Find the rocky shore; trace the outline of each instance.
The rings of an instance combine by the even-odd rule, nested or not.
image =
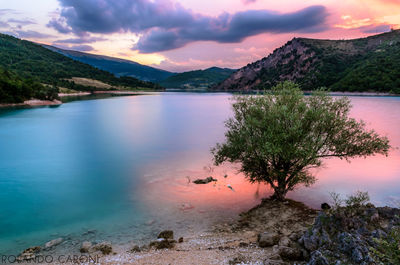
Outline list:
[[[380,250],[380,245],[384,240],[388,240],[392,232],[400,227],[400,209],[385,207],[379,208],[370,204],[341,207],[331,207],[327,204],[323,205],[324,210],[318,211],[310,208],[299,202],[288,200],[281,202],[265,198],[260,205],[244,213],[234,222],[216,225],[206,232],[184,237],[175,234],[171,230],[160,231],[158,238],[145,245],[134,244],[123,246],[114,246],[107,242],[82,242],[73,254],[76,258],[83,254],[82,263],[121,264],[170,264],[183,265],[194,264],[198,265],[207,264],[263,264],[267,265],[288,264],[327,265],[332,264],[338,265],[343,264],[393,264],[389,263],[378,263],[383,260]],[[22,252],[18,259],[28,263],[38,257],[51,254],[65,242],[61,237],[48,242],[43,246],[32,247]],[[87,257],[98,257],[92,263]],[[78,263],[71,260],[71,264]]]

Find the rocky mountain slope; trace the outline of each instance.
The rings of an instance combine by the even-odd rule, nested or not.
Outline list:
[[[276,50],[270,55],[239,70],[212,89],[219,90],[241,90],[268,89],[279,82],[287,80],[298,82],[306,90],[312,90],[324,86],[339,91],[375,91],[400,93],[400,84],[398,80],[400,61],[400,30],[394,30],[390,32],[365,38],[350,40],[323,40],[300,38],[295,38]]]

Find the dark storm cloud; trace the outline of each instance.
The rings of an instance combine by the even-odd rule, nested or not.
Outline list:
[[[159,52],[179,48],[191,42],[198,41],[213,41],[221,43],[238,43],[248,37],[263,33],[310,32],[318,32],[327,28],[325,21],[328,14],[324,6],[312,6],[296,12],[283,14],[266,10],[252,10],[231,14],[225,13],[217,17],[201,15],[168,0],[157,0],[153,1],[147,0],[121,0],[117,1],[109,0],[59,0],[62,7],[60,17],[49,22],[48,26],[52,27],[62,33],[74,33],[81,36],[89,33],[100,33],[131,32],[140,34],[139,42],[132,48],[144,53]]]

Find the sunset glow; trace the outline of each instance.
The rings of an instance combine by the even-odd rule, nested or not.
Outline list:
[[[347,0],[338,2],[331,0],[322,1],[312,0],[305,2],[286,0],[275,2],[264,0],[253,1],[231,0],[205,1],[183,0],[158,0],[154,1],[144,0],[137,1],[129,0],[120,1],[94,0],[75,1],[69,0],[46,0],[39,3],[25,0],[12,1],[0,0],[1,6],[0,32],[18,37],[63,48],[122,58],[172,71],[181,71],[214,66],[238,68],[267,55],[275,49],[294,37],[345,39],[361,37],[388,31],[392,28],[397,28],[400,23],[400,16],[397,11],[400,6],[400,0]]]

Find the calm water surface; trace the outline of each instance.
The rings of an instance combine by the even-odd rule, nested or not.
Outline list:
[[[160,229],[171,228],[183,235],[194,231],[206,229],[214,223],[226,221],[259,202],[260,198],[270,193],[265,186],[248,184],[233,166],[213,167],[209,149],[224,138],[224,122],[231,114],[229,94],[161,93],[162,94],[71,102],[56,108],[44,108],[4,111],[0,113],[0,253],[15,253],[33,245],[39,245],[57,237],[63,237],[68,239],[64,245],[66,249],[77,250],[80,240],[109,240],[115,243],[143,242],[155,236]],[[374,203],[394,205],[400,201],[400,150],[393,150],[388,158],[380,156],[355,160],[350,164],[337,159],[326,161],[325,167],[315,172],[319,180],[312,188],[301,188],[289,195],[293,197],[315,207],[329,199],[328,193],[332,191],[348,194],[358,190],[368,190]],[[400,97],[353,97],[353,117],[364,119],[368,126],[389,137],[393,146],[400,147]],[[215,184],[197,186],[189,183],[190,179],[202,178],[212,176],[220,180]],[[227,188],[228,183],[233,187],[233,191]]]

